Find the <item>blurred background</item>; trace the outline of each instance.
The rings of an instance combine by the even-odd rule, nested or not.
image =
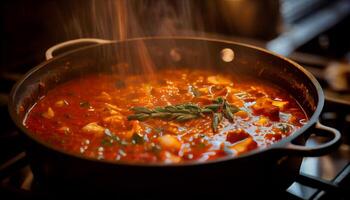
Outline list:
[[[2,124],[6,124],[0,134],[0,170],[4,166],[13,166],[7,160],[19,159],[18,153],[24,151],[17,143],[18,132],[14,130],[12,123],[7,113],[7,98],[14,83],[27,71],[45,60],[45,50],[58,43],[77,38],[88,37],[117,40],[137,37],[185,35],[216,38],[253,44],[270,50],[288,57],[298,62],[315,75],[321,84],[326,94],[326,105],[320,119],[326,125],[335,127],[343,133],[345,140],[339,151],[327,157],[313,158],[307,159],[303,162],[302,171],[327,180],[336,180],[347,169],[348,182],[350,175],[350,148],[349,143],[350,113],[350,0],[345,0],[1,0],[0,5],[1,58],[0,69],[0,118]],[[304,195],[301,199],[313,199],[321,190],[308,190],[298,187],[294,190]],[[27,180],[28,176],[23,174],[16,177],[10,177],[21,186],[9,183],[10,187],[15,186],[14,192],[27,187],[20,180]],[[1,188],[5,180],[0,176]]]
[[[293,59],[306,67],[318,77],[326,90],[327,97],[340,101],[349,103],[350,69],[349,63],[350,57],[350,0],[344,0],[201,0],[90,0],[2,0],[0,9],[1,29],[0,100],[7,97],[1,93],[8,93],[10,87],[19,76],[44,60],[45,50],[51,46],[64,41],[84,37],[89,37],[118,40],[136,37],[155,36],[188,35],[206,37],[211,37],[244,42],[263,47]]]
[[[350,45],[349,35],[350,31],[349,12],[350,8],[349,1],[343,0],[217,0],[130,0],[126,1],[114,0],[2,0],[1,5],[0,16],[1,22],[1,70],[7,69],[26,70],[44,60],[44,51],[52,45],[67,40],[84,37],[92,37],[108,39],[122,39],[136,37],[163,35],[198,35],[214,37],[225,37],[232,40],[238,40],[257,44],[283,54],[289,55],[297,51],[320,55],[333,59],[342,59],[347,58]]]

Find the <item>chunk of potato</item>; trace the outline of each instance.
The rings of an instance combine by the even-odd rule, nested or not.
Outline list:
[[[102,136],[105,129],[105,128],[99,125],[95,122],[91,122],[93,123],[90,123],[86,125],[82,128],[83,131],[87,133],[92,133],[97,135]]]
[[[249,117],[248,113],[245,111],[241,110],[237,112],[233,115],[241,117],[243,119],[248,119]]]
[[[47,119],[50,119],[54,117],[55,115],[55,114],[52,108],[50,106],[47,111],[43,113],[42,114],[43,117]]]
[[[254,121],[254,125],[261,126],[267,126],[269,123],[269,119],[267,117],[261,116],[258,118],[260,119],[255,122]]]
[[[252,107],[255,114],[261,114],[267,116],[271,119],[274,120],[278,120],[279,118],[279,113],[280,109],[279,107],[272,104],[272,100],[268,98],[260,98],[258,99],[257,99],[255,104]]]
[[[162,147],[163,148],[167,150],[175,152],[179,151],[181,147],[181,143],[175,136],[169,135],[164,135],[157,138],[159,143]]]
[[[272,100],[272,105],[279,107],[280,109],[284,109],[288,103],[287,101],[280,101]]]
[[[229,148],[233,150],[234,150],[239,154],[252,150],[257,148],[258,145],[257,144],[252,138],[253,137],[248,137],[248,138],[241,141],[237,143],[231,147]]]
[[[55,102],[55,106],[59,107],[63,107],[64,106],[69,105],[67,101],[63,100],[60,100]]]

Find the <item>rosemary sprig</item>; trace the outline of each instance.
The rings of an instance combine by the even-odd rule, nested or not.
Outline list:
[[[212,127],[213,131],[216,132],[218,131],[218,126],[222,120],[223,116],[227,119],[232,122],[233,120],[233,114],[239,111],[239,108],[233,105],[230,105],[226,100],[220,97],[212,101],[214,103],[203,107],[199,107],[198,105],[190,103],[181,104],[162,107],[158,107],[151,109],[144,107],[134,107],[130,109],[135,112],[133,113],[135,114],[127,116],[128,120],[135,120],[144,121],[151,118],[156,118],[166,120],[171,120],[175,121],[182,122],[194,119],[205,116],[205,114],[213,114]]]

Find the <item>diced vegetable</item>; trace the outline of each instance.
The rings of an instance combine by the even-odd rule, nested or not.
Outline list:
[[[287,107],[288,102],[286,101],[280,101],[272,100],[272,105],[279,107],[280,109],[284,109],[285,107],[286,105]]]
[[[228,132],[226,137],[226,141],[230,142],[231,143],[235,143],[247,138],[252,137],[249,134],[242,129],[236,129],[238,130],[233,130]]]
[[[254,121],[254,125],[261,126],[267,126],[269,123],[269,119],[267,117],[261,116],[258,118],[260,119],[255,122]]]
[[[276,121],[279,120],[279,111],[280,111],[279,107],[272,104],[272,100],[268,98],[261,98],[257,99],[255,104],[252,107],[255,114],[259,115],[263,114],[262,115],[268,116],[271,119]]]
[[[65,100],[60,100],[55,102],[55,106],[60,107],[66,106],[70,104]]]
[[[139,123],[140,122],[135,120],[130,122],[132,126],[131,130],[127,131],[124,133],[124,137],[127,139],[131,138],[134,134],[135,133],[140,133],[142,129],[142,128]]]
[[[244,105],[244,104],[243,100],[239,99],[235,94],[231,94],[227,95],[227,101],[230,103],[235,105],[239,107],[243,107]]]
[[[50,106],[47,111],[43,113],[42,114],[43,117],[47,119],[50,119],[54,117],[55,115],[55,114],[52,108]]]
[[[237,143],[230,148],[234,150],[239,154],[244,153],[244,152],[255,149],[256,147],[257,149],[257,143],[252,139],[254,138],[250,137],[246,139],[245,139],[240,142]]]
[[[95,134],[99,136],[102,136],[104,132],[105,128],[99,125],[95,122],[91,122],[93,123],[90,123],[86,125],[82,128],[82,132],[83,131],[87,133],[91,133]]]
[[[124,117],[120,115],[116,114],[118,115],[114,115],[107,117],[106,117],[102,120],[106,123],[107,123],[115,125],[123,125],[125,121]]]
[[[241,117],[243,119],[248,119],[249,117],[248,112],[241,110],[237,112],[233,115]]]
[[[162,148],[171,151],[178,151],[181,147],[181,142],[175,137],[171,135],[164,135],[160,137],[158,137],[158,141]]]

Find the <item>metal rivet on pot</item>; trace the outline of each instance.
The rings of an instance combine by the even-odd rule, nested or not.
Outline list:
[[[171,49],[169,54],[172,60],[176,62],[180,61],[182,58],[181,54],[180,53],[177,49]]]
[[[225,48],[221,50],[220,55],[223,61],[226,62],[230,62],[234,60],[235,54],[234,56],[234,51],[232,49],[228,48]]]

